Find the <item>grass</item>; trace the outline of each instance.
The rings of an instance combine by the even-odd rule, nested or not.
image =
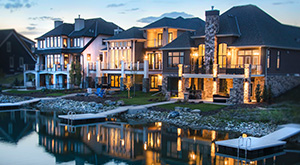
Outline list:
[[[48,93],[50,94],[46,94],[46,96],[62,96],[66,94],[64,93]]]
[[[1,77],[0,78],[0,84],[13,84],[16,79],[17,78],[19,82],[19,83],[23,84],[23,75],[22,73],[20,74],[12,75]]]
[[[221,105],[209,104],[186,104],[180,103],[176,103],[174,104],[170,104],[160,105],[159,107],[168,109],[173,110],[176,108],[174,107],[187,107],[191,109],[199,109],[204,112],[209,111],[215,110],[225,107],[225,105]]]
[[[117,96],[123,97],[127,97],[122,99],[126,105],[140,105],[154,103],[158,101],[148,101],[150,100],[154,100],[163,101],[161,100],[165,97],[163,96],[151,96],[157,92],[142,93],[144,92],[138,91],[134,92],[137,94],[134,96],[132,95],[134,94],[131,90],[130,95],[133,98],[127,98],[128,94],[128,92],[126,91],[121,91]]]
[[[282,95],[274,99],[275,104],[276,103],[285,102],[287,101],[288,102],[292,102],[300,104],[300,85],[296,87]]]
[[[7,93],[18,94],[28,94],[38,92],[42,92],[39,90],[26,90],[22,91],[24,90],[20,91],[22,90],[16,90],[15,89],[7,91]]]

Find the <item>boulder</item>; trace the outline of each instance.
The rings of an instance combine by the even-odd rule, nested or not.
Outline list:
[[[117,101],[116,105],[119,106],[124,106],[125,104],[123,100],[118,100],[120,101]]]
[[[179,112],[175,111],[173,111],[169,113],[167,117],[169,119],[170,118],[174,118],[180,115]]]
[[[194,113],[201,113],[201,110],[197,109],[195,109],[190,112]]]

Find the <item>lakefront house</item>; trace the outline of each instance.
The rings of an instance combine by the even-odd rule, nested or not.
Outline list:
[[[35,65],[26,65],[24,73],[24,84],[28,81],[27,77],[31,74],[35,75],[34,84],[37,89],[41,88],[41,87],[57,89],[66,88],[68,89],[75,84],[70,81],[70,71],[72,63],[80,63],[81,65],[82,80],[79,86],[84,87],[94,86],[93,82],[97,76],[96,72],[97,68],[100,68],[100,50],[106,47],[105,39],[110,37],[123,30],[120,27],[113,23],[105,21],[101,18],[89,19],[85,19],[78,17],[80,18],[76,18],[74,24],[64,23],[61,21],[54,21],[54,29],[37,38],[37,50],[34,52],[37,56],[37,61]]]

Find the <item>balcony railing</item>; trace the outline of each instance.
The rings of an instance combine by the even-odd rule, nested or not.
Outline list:
[[[127,70],[140,71],[144,70],[144,63],[140,63],[139,61],[135,63],[132,62],[128,63],[124,63],[124,69]],[[104,70],[110,70],[108,69],[117,70],[121,70],[121,64],[118,66],[114,64],[108,63],[103,63],[102,61],[101,65],[101,69]],[[158,63],[149,64],[149,70],[162,70],[162,63],[160,62],[156,62]]]
[[[198,67],[195,65],[184,65],[184,68],[183,73],[199,74],[207,74],[206,71],[206,67],[205,65],[199,66]],[[209,65],[208,68],[209,66],[209,70],[208,74],[212,74],[213,65]]]
[[[63,66],[65,65],[59,64],[49,65],[49,67],[47,67],[43,64],[25,64],[24,67],[24,71],[68,71],[68,67]],[[68,63],[67,65],[69,65]]]

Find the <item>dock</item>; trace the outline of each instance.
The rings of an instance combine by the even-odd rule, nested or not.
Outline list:
[[[279,126],[280,129],[274,132],[259,138],[253,137],[239,138],[221,141],[217,141],[216,144],[218,148],[218,153],[228,155],[235,156],[238,158],[248,159],[252,159],[260,157],[264,157],[271,154],[282,152],[286,144],[285,140],[296,135],[300,133],[300,125],[298,124],[288,124],[280,127]]]
[[[16,109],[24,105],[35,103],[39,102],[41,100],[40,98],[36,98],[36,99],[27,100],[13,103],[0,103],[0,109]]]
[[[69,125],[77,125],[90,123],[103,122],[106,120],[107,116],[119,113],[123,113],[126,112],[130,114],[141,113],[146,112],[148,107],[149,108],[155,106],[167,104],[171,104],[177,102],[175,101],[167,101],[163,102],[160,102],[151,104],[132,106],[122,106],[112,110],[104,111],[106,112],[94,113],[78,114],[72,113],[72,112],[67,115],[60,115],[57,117],[61,119],[61,123]]]

